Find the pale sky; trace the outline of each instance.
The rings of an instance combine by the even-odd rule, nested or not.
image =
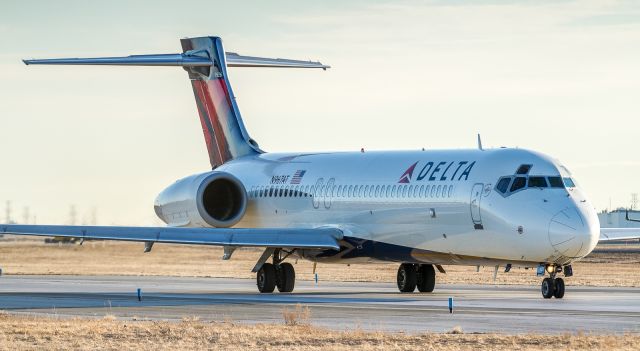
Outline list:
[[[152,202],[160,191],[180,177],[210,169],[188,76],[181,68],[23,66],[21,58],[108,56],[180,52],[179,38],[215,34],[223,38],[226,50],[248,55],[319,60],[334,67],[327,71],[230,68],[230,79],[249,132],[265,151],[380,150],[430,148],[474,148],[478,131],[485,146],[515,146],[541,151],[560,159],[570,169],[598,209],[629,205],[632,192],[640,192],[640,154],[637,147],[640,128],[640,1],[394,1],[254,2],[212,1],[0,1],[0,9],[0,212],[0,222],[4,221],[4,201],[12,200],[14,220],[21,221],[25,205],[40,225],[68,223],[70,205],[77,207],[78,223],[89,220],[91,209],[97,208],[98,224],[157,225]]]

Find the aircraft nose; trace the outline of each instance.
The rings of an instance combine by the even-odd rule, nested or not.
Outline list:
[[[575,207],[569,207],[560,211],[552,217],[549,226],[549,238],[551,245],[556,252],[568,258],[580,258],[586,256],[593,248],[597,242],[597,236],[600,233],[594,234],[597,230],[591,220],[585,216]]]

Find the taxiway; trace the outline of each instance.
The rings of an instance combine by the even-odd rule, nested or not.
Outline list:
[[[293,294],[258,294],[253,280],[239,279],[113,276],[1,276],[0,281],[0,309],[21,314],[54,314],[60,316],[97,316],[112,315],[123,318],[178,319],[195,316],[203,320],[230,320],[249,323],[283,323],[283,308],[291,308],[298,304],[311,307],[311,324],[338,329],[356,329],[419,332],[446,332],[459,325],[465,332],[540,333],[588,332],[602,334],[630,332],[640,334],[640,288],[573,287],[568,279],[567,293],[564,299],[543,300],[537,286],[437,285],[433,294],[398,294],[394,283],[348,283],[299,281]],[[454,312],[450,314],[448,308],[448,297],[454,298]],[[137,299],[137,288],[142,290],[142,302]]]

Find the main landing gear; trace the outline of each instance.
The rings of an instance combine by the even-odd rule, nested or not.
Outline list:
[[[549,265],[545,267],[545,271],[549,273],[550,277],[544,278],[541,285],[541,291],[543,298],[548,299],[554,297],[560,299],[564,297],[565,291],[565,284],[563,278],[556,277],[557,273],[562,272],[563,268],[560,266]],[[564,275],[569,278],[572,274],[571,266],[565,266],[564,269]]]
[[[272,293],[277,286],[278,292],[293,292],[295,285],[295,271],[293,265],[287,262],[281,262],[293,252],[285,252],[281,250],[275,250],[273,253],[273,263],[263,263],[257,272],[256,281],[257,279],[257,286],[260,293]],[[266,250],[264,254],[268,254]]]
[[[433,265],[429,264],[412,264],[404,263],[400,265],[397,274],[397,285],[400,292],[413,292],[417,286],[419,292],[433,292],[435,285],[435,271]]]

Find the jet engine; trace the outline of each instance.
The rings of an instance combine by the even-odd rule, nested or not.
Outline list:
[[[156,199],[154,207],[157,216],[166,223],[171,226],[202,227],[231,227],[240,221],[246,212],[247,202],[247,193],[242,183],[230,173],[214,171],[190,176],[177,181],[160,193]]]

